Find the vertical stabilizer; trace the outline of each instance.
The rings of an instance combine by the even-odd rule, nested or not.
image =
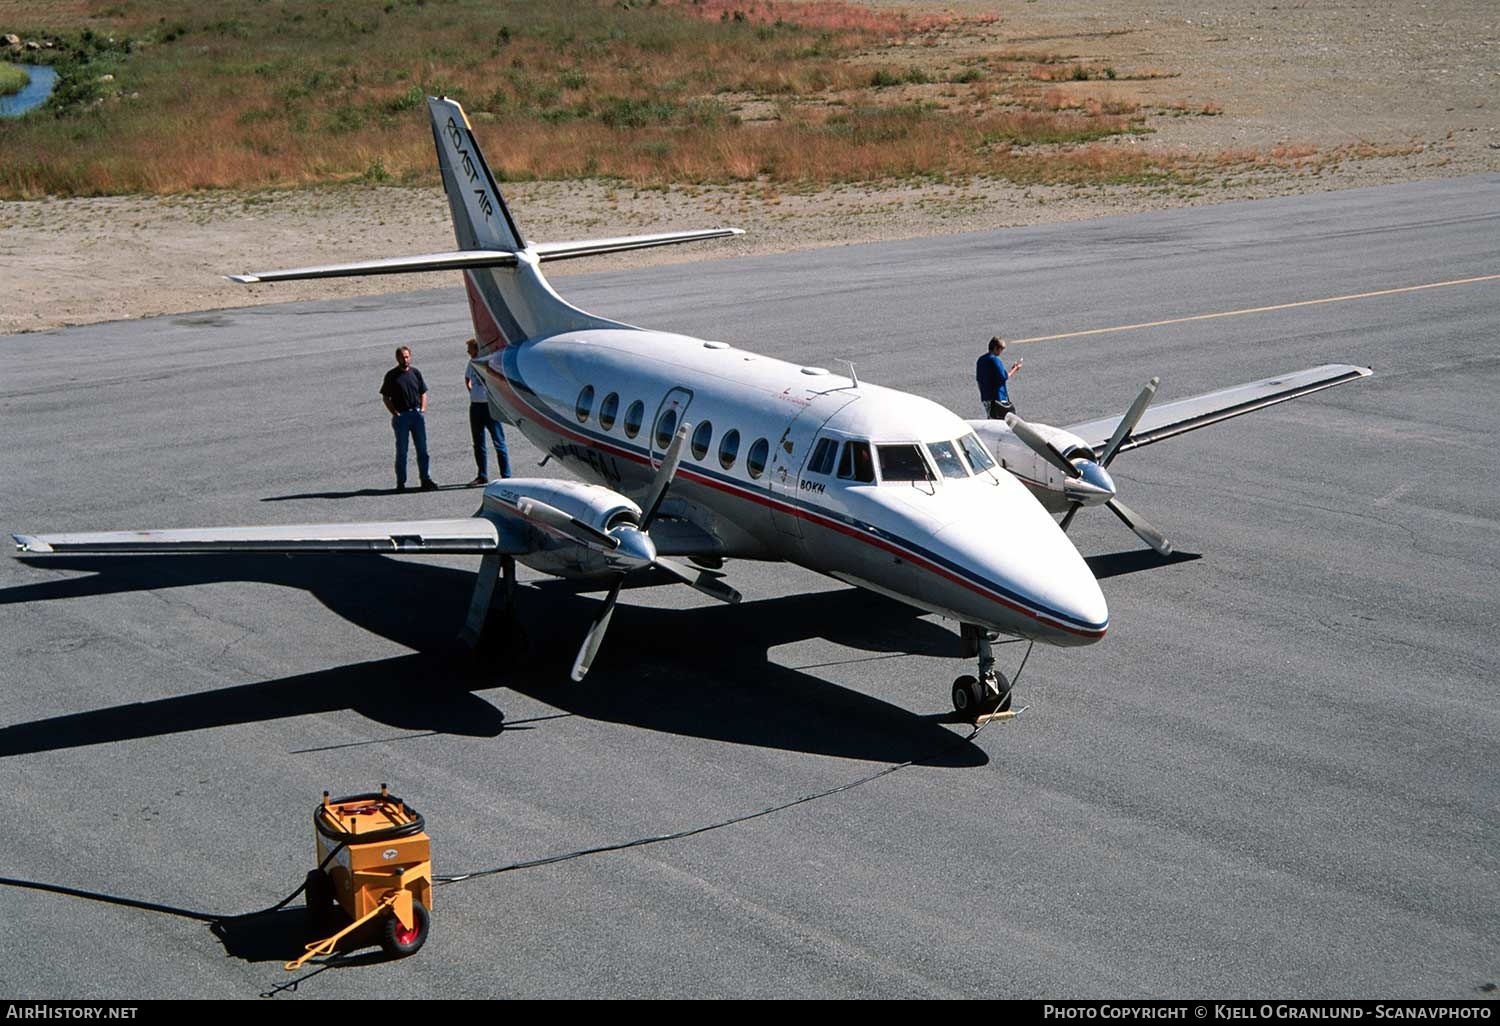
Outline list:
[[[515,267],[483,267],[464,270],[466,289],[481,356],[489,355],[528,338],[587,328],[630,326],[591,315],[566,303],[552,289],[540,272],[538,256],[529,250],[506,205],[460,104],[447,98],[429,97],[427,101],[443,182],[450,206],[459,250],[492,250],[516,252]]]

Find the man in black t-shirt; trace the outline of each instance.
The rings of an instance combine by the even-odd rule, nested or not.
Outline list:
[[[411,352],[408,346],[400,346],[395,350],[396,366],[386,373],[379,394],[391,415],[396,444],[395,469],[398,492],[405,490],[408,444],[409,437],[415,440],[420,486],[423,491],[438,489],[429,474],[429,462],[424,415],[427,405],[427,389],[422,375],[411,363]]]

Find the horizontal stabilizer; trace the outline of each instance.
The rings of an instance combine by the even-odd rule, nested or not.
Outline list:
[[[1187,432],[1373,374],[1370,369],[1351,365],[1328,364],[1151,407],[1142,416],[1128,436],[1118,445],[1117,452],[1125,452]],[[1094,449],[1096,456],[1100,454],[1120,420],[1119,414],[1098,420],[1067,426],[1066,430],[1080,437]]]
[[[232,281],[244,284],[320,278],[458,270],[481,267],[514,266],[517,262],[516,252],[497,250],[470,250],[305,267],[225,276]]]
[[[482,517],[464,519],[151,530],[13,536],[21,552],[44,557],[90,554],[148,554],[226,552],[318,553],[359,552],[384,553],[489,553],[502,548],[497,526]]]
[[[304,267],[224,276],[235,283],[251,284],[306,279],[428,272],[491,267],[514,267],[518,262],[517,253],[509,250],[477,249]],[[527,250],[543,261],[569,259],[739,235],[744,231],[733,227],[553,243],[531,244]]]
[[[568,259],[689,242],[742,235],[744,230],[734,228],[715,228],[710,229],[555,243],[533,243],[529,248],[543,261]]]

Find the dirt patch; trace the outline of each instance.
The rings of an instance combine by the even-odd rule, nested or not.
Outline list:
[[[728,224],[747,229],[742,239],[550,266],[557,274],[1033,224],[1206,203],[1500,171],[1500,23],[1491,0],[1395,5],[1381,1],[1273,3],[1116,1],[1104,12],[1090,0],[1049,0],[1045,3],[948,3],[955,13],[1000,13],[998,21],[938,37],[923,62],[1012,53],[1058,57],[1060,66],[1086,69],[1035,84],[1050,104],[1136,106],[1151,132],[1097,144],[1173,156],[1195,169],[1192,181],[1085,187],[1024,187],[982,178],[959,183],[899,183],[792,193],[763,184],[644,191],[598,181],[524,183],[505,187],[509,201],[529,238],[549,240]],[[445,201],[439,190],[348,186],[290,192],[0,203],[0,334],[167,313],[453,285],[453,275],[353,279],[246,287],[224,281],[222,274],[453,248]]]

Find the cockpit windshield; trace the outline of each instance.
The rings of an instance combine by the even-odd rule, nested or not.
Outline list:
[[[969,471],[957,451],[956,442],[944,442],[928,443],[927,447],[932,456],[935,463],[944,477],[951,478],[964,478],[969,476]]]
[[[888,482],[929,481],[933,479],[932,473],[922,456],[920,447],[915,444],[883,444],[877,446],[882,480]]]
[[[981,473],[994,467],[995,461],[983,444],[972,432],[959,439],[959,443],[973,468],[976,473]]]

